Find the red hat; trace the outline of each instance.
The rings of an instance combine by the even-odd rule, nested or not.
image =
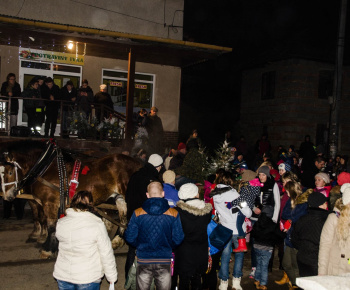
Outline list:
[[[343,172],[339,174],[337,181],[338,185],[342,185],[346,183],[350,183],[350,173],[344,172]]]
[[[186,149],[186,144],[182,142],[180,144],[179,142],[178,149],[178,150],[185,149]]]

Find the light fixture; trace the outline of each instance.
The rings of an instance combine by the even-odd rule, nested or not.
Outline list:
[[[67,46],[68,49],[72,49],[74,45],[73,41],[68,41]]]

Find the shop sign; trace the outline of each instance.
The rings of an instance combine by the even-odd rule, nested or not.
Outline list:
[[[123,87],[123,83],[121,82],[114,81],[110,81],[110,86]]]
[[[135,84],[135,88],[140,89],[147,89],[147,85],[143,84]]]
[[[19,58],[21,59],[30,60],[55,62],[56,63],[61,63],[79,65],[84,65],[84,57],[83,55],[57,52],[31,49],[20,48],[19,51]]]

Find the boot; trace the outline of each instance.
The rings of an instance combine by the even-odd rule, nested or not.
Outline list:
[[[247,252],[246,240],[245,237],[238,237],[238,246],[235,250],[234,248],[233,251],[234,253],[243,252]]]
[[[228,286],[228,280],[225,281],[223,280],[220,281],[219,290],[227,290]]]
[[[241,277],[238,278],[234,277],[233,276],[232,285],[232,290],[243,290],[240,284],[241,280]]]
[[[250,274],[249,273],[249,278],[254,279],[255,275],[256,267],[252,267]]]
[[[256,288],[257,290],[260,285],[260,281],[256,280],[255,279],[254,284]]]
[[[267,286],[265,285],[259,285],[257,288],[257,289],[262,290],[267,290]]]
[[[290,281],[286,272],[284,272],[284,274],[281,280],[277,281],[274,282],[279,285],[283,285],[289,283],[290,283]]]

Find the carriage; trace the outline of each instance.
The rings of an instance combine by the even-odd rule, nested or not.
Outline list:
[[[41,258],[48,258],[56,253],[58,244],[55,235],[55,229],[58,218],[63,216],[67,205],[77,189],[90,191],[93,195],[95,211],[104,219],[114,248],[121,247],[125,243],[121,237],[127,225],[125,195],[127,184],[131,175],[141,167],[140,163],[132,158],[121,154],[113,154],[100,158],[77,158],[78,153],[59,148],[53,139],[46,142],[35,140],[9,142],[1,148],[1,159],[0,163],[2,191],[5,200],[12,200],[16,198],[24,198],[28,200],[33,213],[34,227],[33,231],[29,236],[27,242],[35,242],[42,243]]]

